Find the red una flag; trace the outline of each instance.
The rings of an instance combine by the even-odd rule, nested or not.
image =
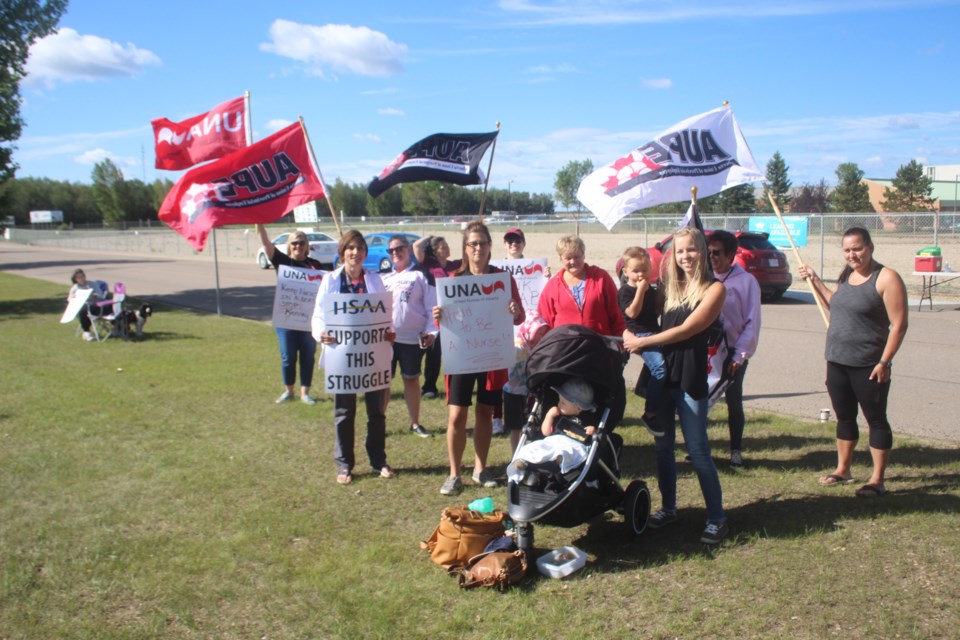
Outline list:
[[[240,97],[221,104],[209,111],[180,122],[173,122],[165,118],[152,119],[155,143],[156,162],[156,169],[175,170],[187,169],[198,163],[219,158],[229,153],[246,146],[247,136],[246,126],[247,102],[246,97]]]
[[[299,205],[324,198],[325,194],[321,173],[315,166],[301,124],[296,123],[260,141],[213,162],[190,170],[177,182],[164,199],[158,214],[160,220],[185,237],[190,244],[199,251],[203,250],[207,236],[212,228],[229,224],[243,224],[272,222]]]

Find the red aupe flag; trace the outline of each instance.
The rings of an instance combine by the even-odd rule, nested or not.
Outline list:
[[[180,122],[173,122],[165,118],[152,119],[154,134],[156,160],[155,165],[157,169],[172,170],[187,169],[201,162],[216,159],[246,146],[246,128],[247,102],[245,97],[240,97],[221,104],[209,111]]]
[[[299,205],[324,198],[325,194],[322,177],[313,162],[302,126],[296,123],[260,141],[213,162],[190,170],[175,184],[162,203],[158,215],[163,222],[182,235],[197,251],[202,251],[211,228],[230,224],[250,224],[272,222]]]

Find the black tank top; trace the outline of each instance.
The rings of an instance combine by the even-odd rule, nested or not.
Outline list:
[[[841,282],[830,301],[830,322],[827,334],[825,356],[827,361],[851,367],[864,367],[876,365],[881,358],[889,333],[890,321],[882,298],[877,290],[877,280],[883,266],[877,264],[876,269],[867,280],[853,287],[848,281]]]
[[[663,346],[663,354],[667,367],[666,388],[679,388],[698,401],[708,395],[707,376],[708,352],[707,344],[709,328],[681,342]],[[664,312],[662,316],[662,331],[681,325],[692,313],[696,307],[678,307]]]

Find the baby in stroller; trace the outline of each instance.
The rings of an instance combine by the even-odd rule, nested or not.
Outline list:
[[[621,487],[619,461],[623,440],[613,431],[624,415],[626,397],[622,373],[624,362],[622,350],[608,338],[580,325],[563,325],[548,332],[531,354],[527,364],[527,385],[536,400],[521,434],[520,445],[508,470],[508,513],[514,521],[518,548],[529,550],[533,548],[533,524],[539,523],[562,527],[574,527],[608,510],[615,509],[623,513],[629,529],[637,536],[646,528],[650,505],[648,488],[641,479]],[[534,442],[533,437],[545,432],[552,435]]]
[[[508,471],[508,479],[521,483],[529,472],[540,469],[564,474],[584,464],[588,453],[587,443],[596,430],[595,405],[593,401],[593,388],[581,378],[571,378],[560,386],[551,388],[558,394],[558,404],[547,411],[540,429],[545,438],[527,443],[517,451],[513,464]]]

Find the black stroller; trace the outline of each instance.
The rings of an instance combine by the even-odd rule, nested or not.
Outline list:
[[[635,480],[624,490],[620,483],[619,458],[624,440],[612,431],[623,417],[626,401],[623,371],[625,360],[619,345],[589,329],[578,325],[563,325],[549,332],[532,352],[527,364],[529,390],[535,397],[535,402],[521,435],[520,446],[539,435],[543,414],[559,400],[554,389],[573,377],[582,378],[593,387],[598,419],[596,432],[589,441],[586,461],[578,468],[562,473],[559,465],[548,463],[536,465],[519,480],[511,479],[508,483],[508,513],[515,523],[518,548],[527,551],[532,550],[534,541],[533,522],[563,527],[576,526],[608,510],[617,509],[624,514],[626,523],[634,535],[640,535],[645,530],[650,511],[650,495],[645,481]]]

